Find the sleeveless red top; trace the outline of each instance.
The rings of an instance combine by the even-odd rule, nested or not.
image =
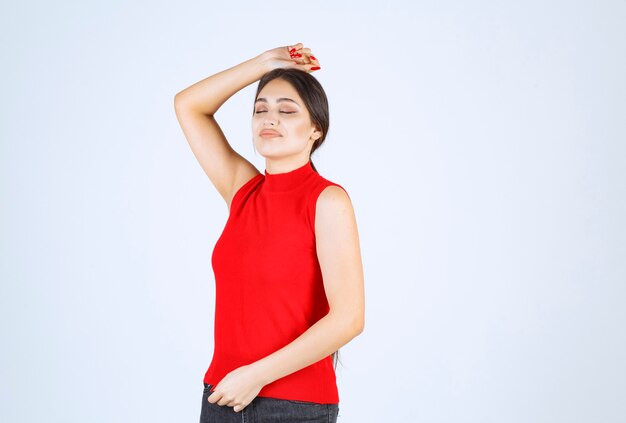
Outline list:
[[[316,201],[323,189],[330,185],[343,187],[320,176],[313,168],[310,161],[299,168],[283,173],[255,175],[236,192],[232,200],[228,219],[212,253],[212,265],[215,277],[215,293],[214,348],[212,360],[203,381],[214,386],[228,373],[237,368],[257,361],[289,344],[330,311],[325,293],[317,254],[314,228]],[[257,396],[334,404],[339,403],[336,376],[330,355],[321,360],[264,386]]]

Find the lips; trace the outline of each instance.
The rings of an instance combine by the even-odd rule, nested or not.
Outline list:
[[[262,130],[259,135],[262,136],[280,136],[282,135],[278,132],[273,130]]]

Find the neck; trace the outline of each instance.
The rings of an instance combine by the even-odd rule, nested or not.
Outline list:
[[[303,185],[303,184],[315,171],[312,167],[310,160],[307,160],[307,162],[296,167],[292,167],[282,171],[277,171],[274,169],[271,174],[267,169],[264,170],[265,178],[265,186],[268,191],[277,192],[291,191]]]

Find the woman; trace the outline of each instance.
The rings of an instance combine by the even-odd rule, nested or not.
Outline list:
[[[350,198],[343,187],[320,176],[311,161],[311,155],[325,140],[329,122],[327,98],[320,84],[309,72],[321,68],[309,49],[300,44],[276,48],[198,82],[175,96],[176,115],[192,151],[207,175],[227,204],[229,215],[224,229],[213,250],[212,265],[215,274],[216,292],[213,359],[205,374],[200,422],[272,422],[279,421],[336,422],[339,411],[334,359],[339,348],[364,330],[364,286],[357,225]],[[214,117],[220,106],[235,93],[257,80],[259,84],[256,92],[252,121],[254,147],[265,159],[265,171],[261,173],[229,145]]]

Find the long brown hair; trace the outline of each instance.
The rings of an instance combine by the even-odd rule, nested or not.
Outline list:
[[[322,145],[328,133],[329,125],[329,109],[327,97],[323,88],[319,82],[314,76],[307,72],[302,70],[290,68],[277,68],[264,74],[260,79],[255,96],[255,100],[257,99],[261,90],[266,84],[275,79],[281,79],[291,84],[303,101],[309,113],[311,121],[322,133],[321,137],[314,141],[309,157],[313,169],[318,172],[311,159],[312,153]],[[339,349],[332,354],[333,366],[335,370],[339,359]]]

